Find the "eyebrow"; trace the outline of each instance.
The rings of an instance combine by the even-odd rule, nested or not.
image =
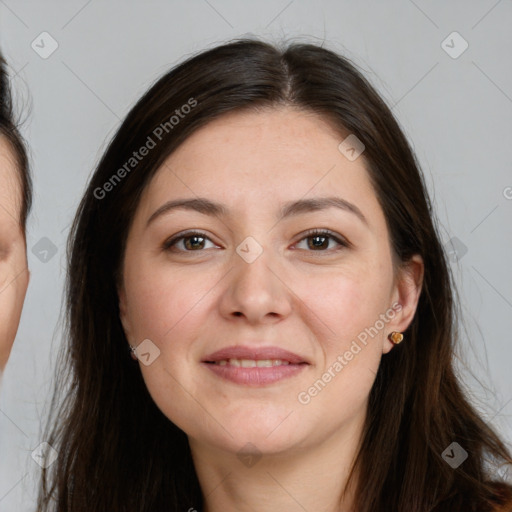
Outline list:
[[[279,220],[302,214],[316,211],[320,211],[334,207],[354,214],[362,222],[367,226],[369,225],[367,219],[359,208],[355,205],[339,197],[332,196],[330,197],[322,197],[307,199],[302,199],[285,203],[281,210]],[[166,202],[151,215],[146,223],[146,227],[157,218],[178,209],[193,211],[206,215],[219,218],[229,216],[231,211],[223,205],[205,198],[196,198],[194,199],[179,199]]]

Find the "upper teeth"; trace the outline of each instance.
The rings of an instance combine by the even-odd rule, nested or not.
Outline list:
[[[242,359],[238,359],[230,358],[232,359],[216,361],[213,363],[220,365],[227,365],[228,363],[233,366],[242,367],[269,367],[283,365],[288,365],[290,361],[285,361],[277,359],[271,360],[256,360]]]

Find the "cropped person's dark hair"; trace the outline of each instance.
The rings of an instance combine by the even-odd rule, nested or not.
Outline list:
[[[17,122],[14,111],[7,67],[4,57],[0,53],[0,137],[4,137],[12,151],[15,161],[21,192],[20,219],[19,217],[20,227],[26,237],[26,225],[32,202],[32,182],[30,172],[26,146],[25,142],[19,131]]]
[[[39,497],[39,512],[133,512],[201,510],[202,498],[186,435],[158,410],[146,387],[139,368],[128,355],[128,344],[120,322],[117,291],[127,235],[142,193],[166,158],[194,131],[228,112],[270,109],[281,105],[321,114],[340,133],[340,140],[352,132],[365,144],[364,162],[387,221],[392,246],[398,262],[406,262],[415,254],[421,255],[425,265],[424,282],[415,317],[405,333],[407,340],[383,357],[369,399],[368,414],[356,463],[360,471],[355,509],[359,512],[489,512],[512,501],[512,486],[491,477],[484,460],[489,457],[512,464],[511,456],[504,442],[471,405],[454,371],[454,349],[457,338],[458,303],[453,298],[454,283],[440,239],[427,190],[411,147],[387,105],[350,61],[318,45],[293,43],[282,48],[254,39],[241,39],[195,54],[160,78],[134,106],[110,142],[93,175],[78,210],[68,241],[67,312],[65,351],[46,439],[60,453],[56,463],[44,470]],[[193,97],[197,104],[107,195],[97,193],[156,129]],[[468,452],[469,457],[455,470],[440,455],[455,440]],[[58,409],[59,390],[66,392]]]

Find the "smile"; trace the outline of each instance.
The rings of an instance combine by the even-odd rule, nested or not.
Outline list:
[[[202,364],[218,377],[237,384],[258,387],[272,384],[292,377],[297,375],[310,365],[306,363],[292,363],[277,359],[256,360],[244,359],[228,359],[211,362],[202,362]]]

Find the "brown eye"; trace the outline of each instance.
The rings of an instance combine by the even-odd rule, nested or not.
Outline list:
[[[344,247],[348,247],[348,243],[330,231],[324,230],[312,230],[307,232],[307,236],[303,237],[300,241],[308,240],[307,248],[317,252],[328,252],[330,242],[333,241],[339,246]],[[335,248],[331,250],[340,250]]]
[[[170,239],[164,243],[163,248],[165,250],[169,250],[181,252],[195,252],[205,248],[204,246],[207,241],[211,241],[204,233],[198,232],[189,232],[187,233],[183,233]]]
[[[310,252],[327,252],[336,251],[343,247],[349,247],[349,243],[329,230],[311,230],[298,242],[300,243],[307,239],[307,250]],[[213,243],[205,233],[194,231],[176,235],[164,243],[162,247],[164,250],[178,252],[201,252],[201,250],[206,249],[205,244],[209,242]],[[329,245],[332,241],[340,247],[329,248]]]

